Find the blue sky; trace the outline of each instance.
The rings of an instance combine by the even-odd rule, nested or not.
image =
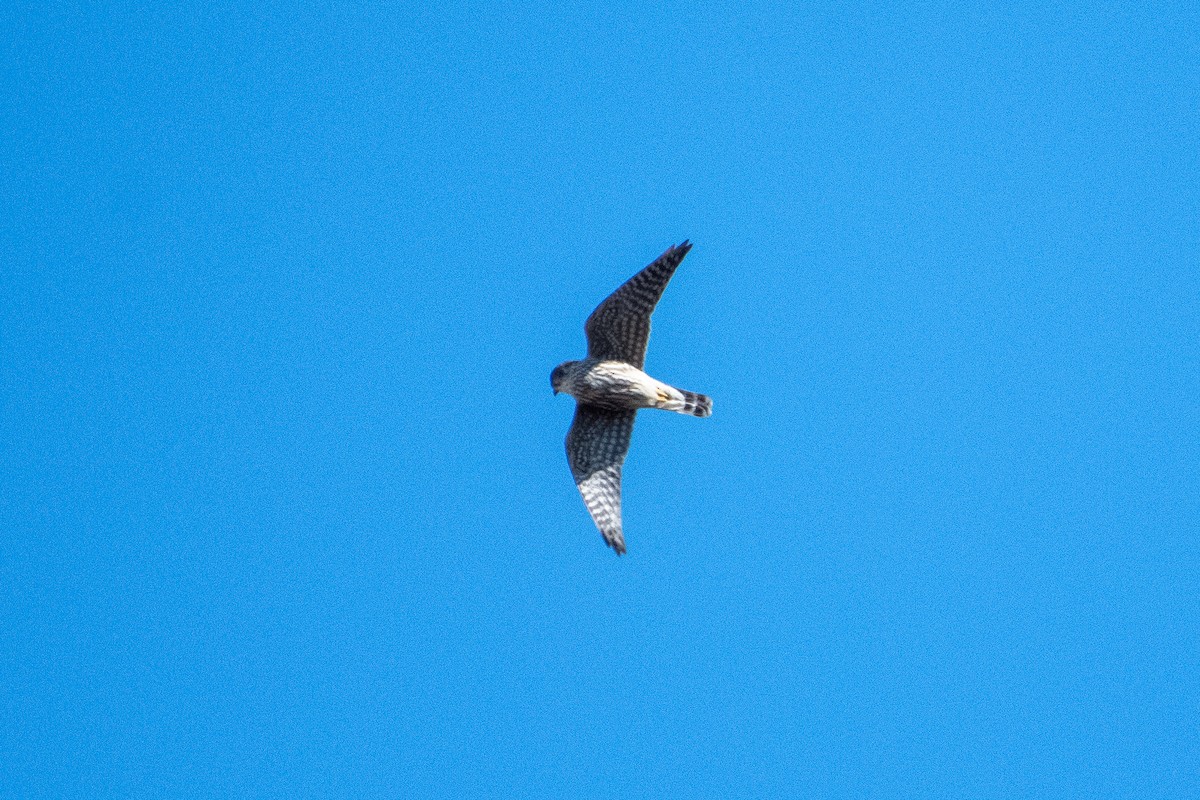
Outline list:
[[[1182,798],[1200,793],[1200,598],[1198,398],[1200,342],[1200,16],[1192,3],[1131,10],[1124,4],[664,4],[390,6],[335,2],[304,9],[267,4],[32,6],[4,10],[0,76],[0,275],[0,793],[14,797],[457,797]],[[605,549],[571,482],[562,448],[572,403],[550,393],[549,369],[583,353],[582,321],[600,299],[669,245],[696,243],[659,305],[647,366],[656,377],[715,397],[712,419],[642,413],[625,473],[626,557]]]

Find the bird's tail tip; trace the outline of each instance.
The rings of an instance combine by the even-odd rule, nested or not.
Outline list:
[[[682,407],[677,410],[681,413],[689,414],[701,418],[711,416],[713,404],[712,398],[706,395],[688,391],[680,390],[683,396],[683,400]]]

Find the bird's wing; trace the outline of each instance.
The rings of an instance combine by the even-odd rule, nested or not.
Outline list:
[[[631,364],[639,369],[643,367],[650,331],[650,316],[675,270],[693,245],[685,241],[680,245],[671,247],[658,258],[623,284],[601,303],[588,318],[585,327],[588,343],[588,357],[603,360],[618,360]]]
[[[572,424],[566,438],[566,451],[570,467],[579,490],[590,513],[605,540],[619,555],[625,552],[621,515],[621,468],[629,447],[636,411],[632,410],[615,411],[578,403]]]

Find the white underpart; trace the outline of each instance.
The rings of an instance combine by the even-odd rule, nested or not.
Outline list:
[[[600,361],[586,360],[579,363],[571,375],[564,389],[581,401],[627,408],[664,408],[683,403],[684,399],[682,393],[670,386],[655,379],[630,364],[618,361]]]

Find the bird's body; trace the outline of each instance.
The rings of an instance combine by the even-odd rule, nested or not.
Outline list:
[[[703,417],[711,414],[711,400],[703,395],[677,389],[653,378],[641,370],[627,363],[613,360],[584,359],[565,363],[556,390],[574,396],[579,402],[613,410],[635,410],[645,408],[656,408]]]
[[[611,294],[587,319],[588,358],[562,363],[551,374],[552,390],[573,395],[577,401],[576,414],[566,440],[568,461],[584,501],[607,543],[619,554],[625,552],[620,503],[620,479],[637,409],[656,408],[701,417],[710,416],[713,404],[708,396],[677,389],[653,378],[642,370],[649,335],[651,314],[666,285],[691,245],[687,242],[671,248]]]

